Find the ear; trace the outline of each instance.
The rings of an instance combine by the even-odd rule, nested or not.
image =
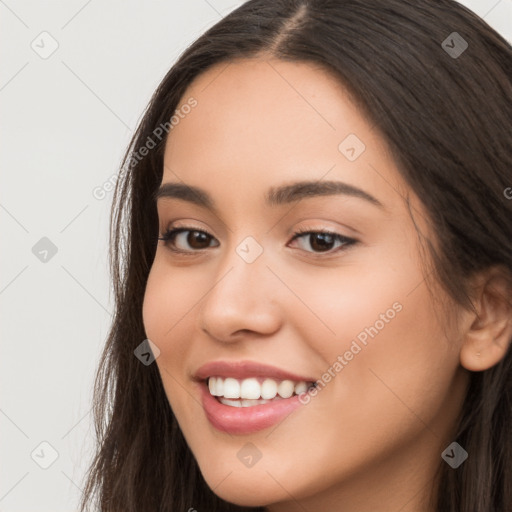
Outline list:
[[[470,326],[463,335],[460,356],[461,365],[469,371],[480,371],[487,370],[501,361],[506,354],[512,339],[512,285],[509,273],[501,268],[494,267],[478,275],[474,280],[475,290],[473,303],[476,311],[471,314],[472,321]]]

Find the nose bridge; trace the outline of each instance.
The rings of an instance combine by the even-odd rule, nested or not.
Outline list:
[[[253,236],[248,236],[222,256],[215,279],[212,283],[210,291],[205,296],[202,304],[200,316],[201,328],[213,336],[227,342],[233,334],[241,330],[248,330],[264,333],[269,333],[277,327],[279,321],[275,293],[275,286],[272,282],[273,275],[267,267],[268,260],[263,246]]]
[[[241,300],[250,302],[254,300],[259,300],[266,295],[265,288],[268,283],[268,276],[269,272],[267,267],[268,259],[268,251],[265,250],[262,243],[258,242],[254,237],[249,235],[244,237],[241,241],[235,244],[231,245],[226,253],[222,255],[220,260],[218,278],[215,286],[217,294],[222,294],[224,300],[230,302],[233,297],[237,297]]]

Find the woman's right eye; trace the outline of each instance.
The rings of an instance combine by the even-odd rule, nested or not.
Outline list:
[[[186,254],[190,254],[210,247],[209,242],[215,238],[205,231],[193,228],[180,227],[168,230],[160,237],[157,239],[164,241],[164,245],[168,247],[172,251]],[[179,244],[185,246],[188,244],[190,248],[185,247],[180,249]]]

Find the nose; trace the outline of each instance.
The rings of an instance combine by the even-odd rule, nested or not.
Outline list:
[[[234,251],[232,255],[226,259],[220,271],[216,273],[209,291],[201,302],[199,310],[199,318],[200,328],[210,336],[220,342],[229,343],[239,341],[250,333],[254,335],[268,335],[278,331],[282,321],[278,295],[275,290],[279,285],[279,281],[267,266],[263,255],[251,263],[244,262]]]

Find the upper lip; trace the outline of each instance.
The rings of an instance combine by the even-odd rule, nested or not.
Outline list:
[[[290,380],[298,382],[302,381],[309,382],[315,382],[316,379],[306,376],[297,375],[277,367],[253,361],[212,361],[203,365],[195,372],[194,376],[196,379],[203,380],[213,376],[220,377],[229,377],[243,379],[253,377],[264,377],[273,378],[279,380]]]

